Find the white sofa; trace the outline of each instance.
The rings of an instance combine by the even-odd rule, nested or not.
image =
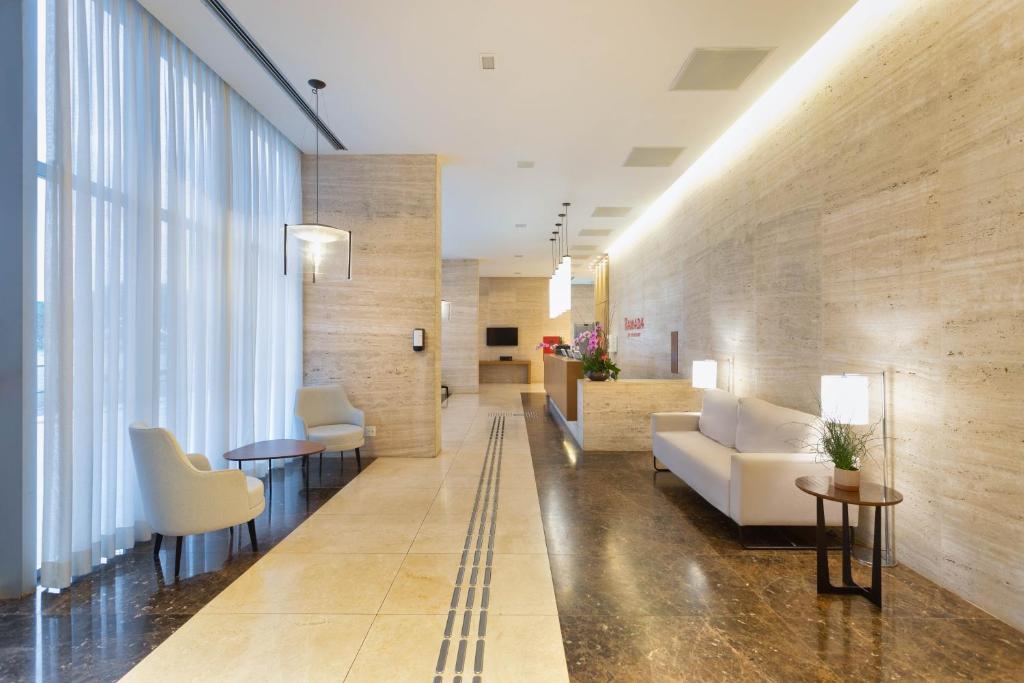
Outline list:
[[[742,528],[748,526],[815,526],[816,508],[814,498],[796,488],[795,478],[806,475],[828,476],[831,472],[827,466],[817,461],[811,449],[815,416],[775,405],[755,398],[740,398],[720,390],[707,390],[704,395],[701,413],[652,413],[652,447],[656,467],[659,462]],[[831,526],[841,525],[841,506],[837,503],[825,503],[826,523]],[[856,523],[856,508],[851,508],[851,525]]]

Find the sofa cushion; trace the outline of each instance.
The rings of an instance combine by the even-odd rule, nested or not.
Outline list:
[[[729,515],[729,496],[731,469],[731,459],[736,450],[724,446],[696,431],[656,432],[652,446],[655,457],[688,485],[723,513]]]
[[[721,390],[712,389],[704,391],[702,408],[699,423],[699,431],[723,446],[731,448],[735,445],[738,402],[736,396]]]
[[[735,444],[738,451],[746,453],[787,453],[812,452],[816,434],[814,428],[817,418],[810,414],[778,406],[756,398],[744,398],[739,400]]]

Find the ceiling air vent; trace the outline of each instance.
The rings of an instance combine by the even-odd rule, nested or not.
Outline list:
[[[531,169],[535,167],[535,162],[530,160],[521,160],[516,162],[517,168],[524,169]]]
[[[480,54],[481,64],[481,68],[484,70],[495,70],[495,56],[492,54]]]
[[[689,56],[669,88],[672,90],[737,90],[774,48],[697,48]]]
[[[667,167],[672,165],[685,148],[679,147],[633,147],[622,166],[628,167]]]
[[[631,207],[620,207],[602,206],[595,208],[592,214],[592,217],[603,218],[618,218],[626,216],[631,211]]]
[[[579,231],[578,235],[581,237],[604,237],[609,235],[614,231],[611,229],[586,229]]]

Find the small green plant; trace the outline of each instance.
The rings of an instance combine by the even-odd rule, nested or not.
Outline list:
[[[832,418],[822,417],[813,427],[816,437],[812,446],[821,459],[826,462],[831,462],[837,469],[853,471],[859,470],[863,460],[869,457],[871,445],[874,440],[874,432],[877,424],[865,429],[860,429]]]

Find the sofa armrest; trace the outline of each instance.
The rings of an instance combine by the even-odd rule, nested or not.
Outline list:
[[[731,518],[741,526],[754,525],[813,526],[816,522],[816,509],[814,497],[799,490],[795,484],[795,479],[801,476],[821,476],[829,474],[826,466],[817,460],[813,453],[735,453],[731,459],[730,493],[729,502]],[[826,524],[837,527],[841,522],[841,506],[837,503],[826,503]],[[851,525],[855,525],[857,516],[855,506],[851,512]]]
[[[698,412],[655,412],[651,414],[651,425],[652,433],[668,431],[694,431],[698,430],[700,413]]]

